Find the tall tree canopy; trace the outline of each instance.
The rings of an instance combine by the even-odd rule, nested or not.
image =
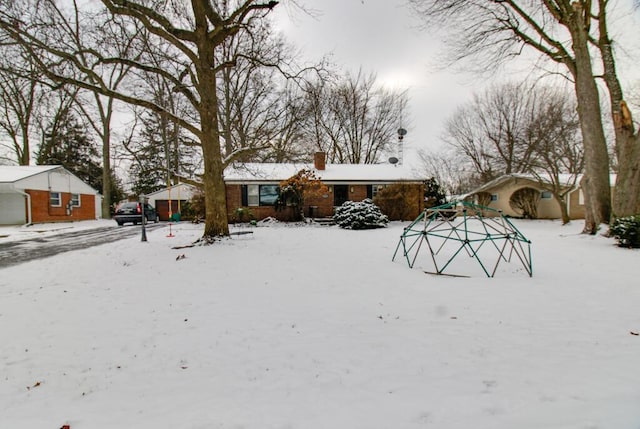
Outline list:
[[[164,112],[170,120],[190,134],[201,150],[203,162],[202,186],[206,201],[206,218],[203,238],[207,241],[229,234],[225,186],[223,179],[224,168],[252,147],[239,147],[226,154],[220,126],[218,80],[225,71],[236,66],[240,58],[253,59],[259,46],[252,45],[254,51],[248,52],[241,48],[229,57],[226,48],[231,41],[244,38],[258,40],[252,37],[260,31],[261,23],[279,2],[262,0],[233,0],[220,2],[212,0],[167,0],[159,2],[147,0],[102,0],[89,12],[83,12],[72,6],[71,10],[60,7],[55,0],[26,0],[22,2],[0,2],[0,29],[2,37],[10,39],[28,53],[48,79],[63,85],[71,85],[158,112]],[[156,75],[170,82],[172,96],[183,100],[192,107],[186,114],[178,114],[157,103],[153,91],[146,91],[148,80],[139,79],[132,83],[121,82],[117,87],[107,85],[99,77],[104,76],[106,71],[123,65],[129,66],[131,76]],[[104,22],[103,26],[116,26],[123,37],[130,41],[126,50],[107,49],[108,43],[89,29],[83,33],[83,48],[68,40],[77,40],[78,29],[85,23],[86,13],[96,14],[106,10],[111,18]],[[156,58],[164,58],[163,65],[159,66]]]
[[[612,213],[608,155],[596,76],[603,76],[610,95],[611,114],[616,125],[616,145],[620,168],[616,189],[615,214],[621,215],[640,211],[640,167],[640,143],[622,96],[622,90],[617,77],[612,39],[608,27],[609,14],[613,6],[609,0],[553,0],[531,1],[505,0],[407,0],[424,20],[426,26],[435,25],[448,31],[447,37],[449,60],[456,62],[467,60],[484,71],[493,70],[507,59],[520,56],[524,47],[531,48],[545,59],[560,66],[573,83],[578,103],[578,111],[585,151],[585,177],[583,184],[587,205],[585,232],[595,233],[600,222],[608,222]]]
[[[36,161],[38,165],[61,165],[87,183],[95,189],[100,189],[102,182],[102,167],[99,160],[99,153],[96,145],[77,118],[70,110],[63,112],[50,123],[37,153]]]

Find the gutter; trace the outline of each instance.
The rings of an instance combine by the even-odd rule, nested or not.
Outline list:
[[[23,191],[14,188],[15,192],[27,197],[27,222],[26,226],[31,226],[32,224],[32,214],[31,199],[30,194],[27,193]]]

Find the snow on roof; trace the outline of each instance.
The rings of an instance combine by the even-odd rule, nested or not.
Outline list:
[[[417,182],[427,180],[402,166],[396,166],[389,164],[326,164],[326,170],[316,170],[312,164],[272,163],[245,163],[230,166],[225,169],[224,178],[225,182],[264,182],[268,181],[277,182],[288,179],[303,169],[311,170],[322,180],[326,182],[373,182],[406,181]]]
[[[42,165],[38,166],[0,166],[0,183],[12,183],[26,178],[35,175],[51,170],[59,168],[63,168],[59,165]]]
[[[516,173],[511,173],[500,176],[490,181],[467,193],[460,196],[461,200],[471,195],[491,189],[513,179],[523,179],[535,182],[543,182],[548,184],[552,184],[551,176],[542,175],[536,176],[532,174]],[[580,182],[582,178],[582,174],[577,175],[569,174],[559,174],[558,178],[561,185],[573,188],[572,192],[579,188]],[[610,183],[612,187],[615,185],[617,176],[614,174],[610,174]]]

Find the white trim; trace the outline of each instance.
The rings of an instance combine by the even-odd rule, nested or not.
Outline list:
[[[62,192],[58,191],[49,191],[49,205],[52,207],[62,207]],[[57,194],[58,196],[57,201],[58,199],[58,204],[53,204],[52,201],[52,196],[53,194]]]

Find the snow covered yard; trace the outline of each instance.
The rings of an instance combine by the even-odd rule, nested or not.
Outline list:
[[[188,224],[173,226],[174,238],[167,238],[168,228],[149,232],[147,244],[134,238],[0,270],[0,428],[43,429],[70,425],[71,429],[151,428],[315,429],[336,428],[583,429],[640,427],[640,336],[632,335],[640,330],[640,251],[617,248],[613,239],[580,235],[580,221],[566,227],[550,221],[522,221],[515,223],[533,243],[533,279],[515,265],[505,265],[495,279],[487,279],[480,270],[471,279],[427,275],[427,254],[410,270],[402,259],[391,260],[404,224],[394,223],[382,230],[352,231],[331,227],[270,225],[212,246],[174,249],[170,246],[188,244],[201,235],[201,226]]]

